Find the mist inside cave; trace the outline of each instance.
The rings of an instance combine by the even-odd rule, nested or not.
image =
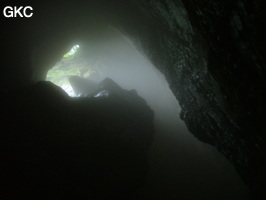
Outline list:
[[[48,71],[46,80],[50,81],[61,87],[73,98],[84,98],[90,95],[91,90],[86,90],[86,85],[78,85],[84,88],[80,92],[70,84],[71,77],[79,77],[91,84],[98,84],[107,77],[111,78],[115,82],[124,89],[129,90],[135,89],[139,95],[146,101],[155,114],[154,124],[156,132],[151,148],[148,155],[149,165],[149,172],[147,182],[144,188],[142,188],[137,199],[145,199],[149,198],[156,199],[216,199],[220,200],[241,199],[248,199],[248,189],[240,178],[231,164],[213,147],[199,141],[190,133],[185,124],[179,117],[181,109],[179,104],[172,92],[167,81],[162,73],[158,71],[144,54],[142,54],[141,48],[137,46],[127,37],[113,27],[109,27],[105,34],[101,34],[76,44],[71,48],[53,68]],[[97,98],[97,96],[92,96],[92,98]]]

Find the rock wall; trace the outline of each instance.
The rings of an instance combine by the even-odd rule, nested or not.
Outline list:
[[[200,140],[216,146],[235,166],[237,170],[252,190],[254,198],[262,199],[266,197],[264,192],[265,182],[265,131],[263,125],[263,114],[265,110],[263,94],[265,90],[265,83],[264,44],[262,38],[264,31],[262,24],[263,15],[262,3],[258,1],[249,2],[243,1],[189,1],[142,1],[141,10],[152,20],[156,22],[155,39],[148,40],[144,37],[142,43],[147,53],[155,64],[165,75],[173,92],[179,101],[182,108],[181,118],[185,121],[190,131]]]

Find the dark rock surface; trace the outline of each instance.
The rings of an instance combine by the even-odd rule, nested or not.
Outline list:
[[[261,1],[254,1],[250,2],[244,1],[191,1],[147,1],[143,2],[145,6],[144,12],[152,19],[156,18],[158,25],[156,31],[160,44],[143,39],[144,49],[149,49],[149,56],[165,75],[182,108],[181,118],[185,121],[191,132],[200,140],[216,146],[235,166],[237,170],[251,189],[253,198],[264,199],[266,183],[265,170],[265,127],[263,126],[265,110],[265,78],[264,43],[262,39],[265,29],[261,22],[265,14]]]
[[[250,1],[242,0],[233,1],[227,0],[222,1],[218,0],[156,0],[145,0],[120,1],[110,1],[79,1],[79,5],[73,1],[66,1],[62,4],[55,1],[46,1],[45,5],[37,1],[31,4],[36,10],[34,18],[30,19],[4,19],[1,15],[1,62],[3,75],[0,81],[1,90],[6,98],[13,91],[14,95],[13,99],[20,98],[20,93],[16,93],[14,89],[44,78],[46,72],[66,51],[78,39],[90,38],[94,40],[92,30],[98,29],[107,24],[112,24],[129,36],[150,59],[154,64],[166,77],[174,94],[179,101],[182,108],[181,116],[192,133],[202,141],[212,144],[232,162],[241,176],[251,189],[253,199],[265,199],[266,175],[265,158],[266,160],[264,119],[265,109],[265,57],[265,44],[264,40],[265,32],[264,22],[265,16],[263,1],[259,0]],[[15,118],[26,120],[29,114],[18,114]],[[10,1],[1,1],[1,9],[5,6],[10,4]],[[41,109],[47,110],[35,104],[36,110]],[[7,128],[20,127],[13,122],[13,126]],[[20,123],[24,129],[30,128]],[[36,117],[36,130],[39,122]],[[18,109],[14,108],[16,114]]]
[[[1,135],[1,199],[18,199],[83,199],[87,198],[98,199],[118,199],[123,198],[130,199],[134,194],[145,182],[148,166],[146,155],[154,134],[153,123],[153,113],[142,99],[135,93],[121,90],[115,94],[99,98],[71,98],[56,86],[49,82],[40,82],[28,88],[7,98],[3,108],[1,105],[2,115],[6,117],[1,126],[4,131]],[[127,92],[129,97],[125,98]]]

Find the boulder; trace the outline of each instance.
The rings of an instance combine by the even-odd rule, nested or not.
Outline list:
[[[130,199],[145,182],[148,169],[147,153],[154,134],[153,121],[153,112],[147,105],[145,101],[134,92],[124,90],[119,87],[116,94],[97,98],[92,97],[72,98],[66,95],[61,89],[49,82],[41,82],[20,91],[6,100],[4,116],[8,116],[2,122],[5,133],[1,135],[0,145],[1,149],[1,199],[5,196],[9,199],[83,199],[87,198],[96,199],[114,199],[123,198]]]

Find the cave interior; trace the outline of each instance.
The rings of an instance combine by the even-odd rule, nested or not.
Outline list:
[[[265,112],[265,43],[263,37],[265,36],[263,3],[259,0],[250,1],[210,0],[103,0],[29,1],[3,0],[0,4],[2,10],[7,6],[32,6],[34,15],[30,18],[7,18],[1,15],[1,85],[1,123],[2,129],[0,137],[1,177],[1,193],[4,199],[123,199],[141,200],[154,199],[215,199],[219,200],[248,199],[261,200],[266,199],[266,160],[264,116]]]

